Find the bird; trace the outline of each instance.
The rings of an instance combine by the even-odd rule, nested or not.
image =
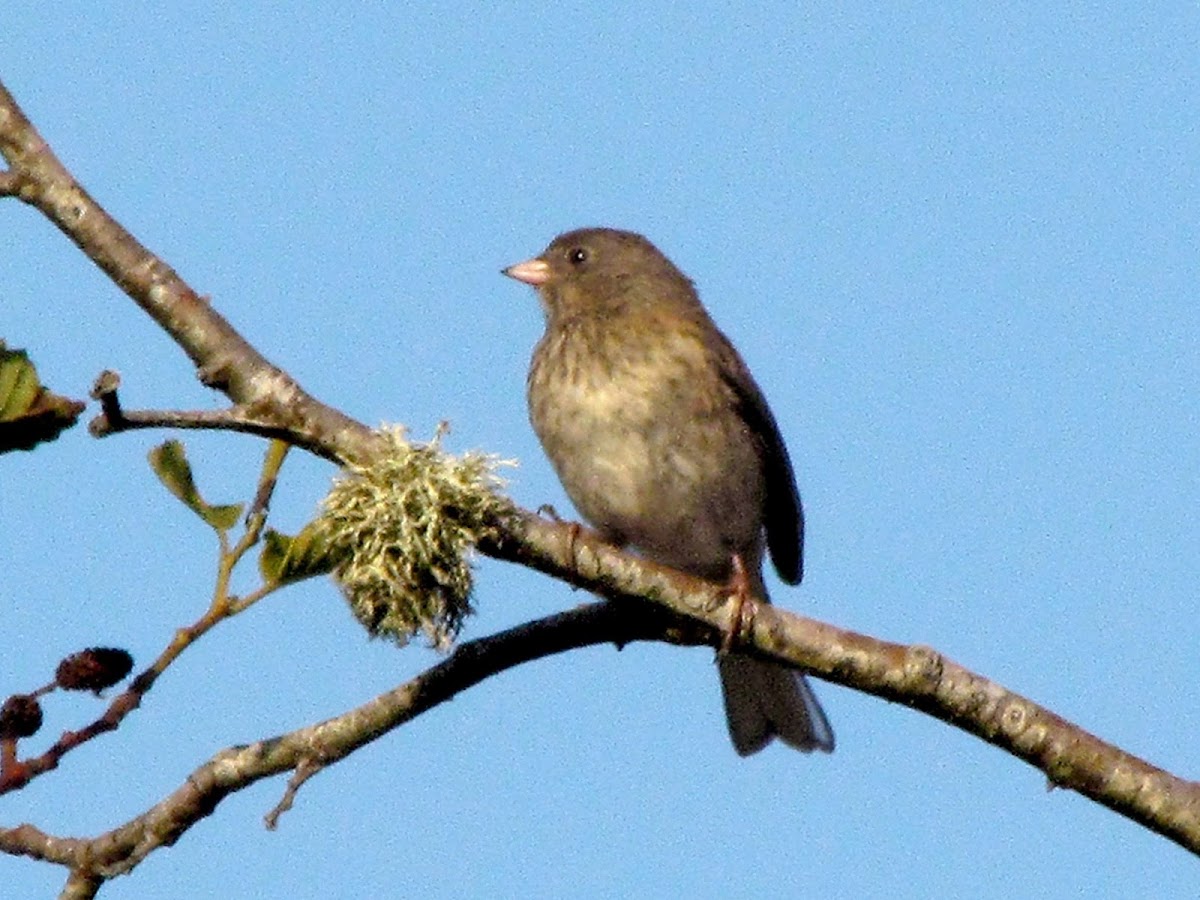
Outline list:
[[[745,362],[705,309],[691,280],[643,235],[613,228],[592,226],[561,233],[538,256],[503,269],[502,273],[536,289],[546,328],[533,352],[526,384],[530,423],[572,503],[603,540],[694,576],[727,584],[760,602],[769,602],[761,568],[767,551],[782,581],[797,585],[803,576],[804,516],[790,458],[774,416]],[[833,751],[835,739],[827,718],[806,677],[782,665],[754,658],[726,646],[717,658],[729,734],[735,751],[743,757],[758,752],[776,738],[799,751]]]

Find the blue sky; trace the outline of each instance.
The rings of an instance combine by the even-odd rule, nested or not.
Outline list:
[[[887,6],[713,5],[641,4],[493,4],[487,10],[350,8],[322,13],[279,5],[18,5],[5,12],[0,75],[83,185],[315,395],[368,423],[405,422],[419,438],[449,419],[451,450],[477,448],[519,459],[510,490],[520,504],[569,506],[525,419],[523,375],[542,322],[533,292],[497,274],[566,228],[603,223],[644,231],[689,275],[764,387],[792,451],[808,516],[807,575],[801,588],[772,587],[778,604],[886,639],[924,643],[1183,777],[1197,774],[1200,521],[1198,238],[1200,215],[1200,15],[1192,4]],[[1066,791],[1049,792],[1036,770],[921,714],[818,682],[840,746],[819,760],[775,748],[741,761],[728,745],[709,651],[639,646],[578,652],[502,675],[311,780],[274,834],[260,824],[284,788],[278,779],[246,790],[103,897],[464,897],[469,896],[1194,897],[1197,861],[1173,845]],[[207,604],[216,552],[209,533],[154,482],[144,455],[165,433],[92,440],[81,428],[34,454],[0,457],[0,558],[5,559],[0,693],[44,684],[60,656],[93,643],[126,646],[143,665]],[[0,820],[86,837],[142,812],[218,749],[301,726],[360,703],[434,662],[432,651],[369,642],[330,583],[319,580],[273,597],[193,647],[124,726],[0,805]],[[43,220],[12,200],[0,205],[0,308],[9,345],[28,347],[52,387],[82,397],[101,368],[119,369],[129,407],[215,407],[177,348]],[[481,559],[470,638],[586,599],[534,573]],[[203,490],[217,502],[249,497],[262,448],[254,438],[184,434]],[[313,513],[333,470],[297,454],[288,462],[273,521],[293,531]],[[5,896],[53,896],[63,880],[51,867],[0,857]],[[94,700],[54,696],[33,750],[99,710]]]

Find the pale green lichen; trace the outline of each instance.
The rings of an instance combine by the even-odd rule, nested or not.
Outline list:
[[[514,505],[500,493],[504,481],[495,474],[498,467],[515,463],[473,451],[456,458],[440,449],[444,425],[429,443],[410,443],[401,427],[381,430],[389,448],[363,467],[355,467],[336,482],[325,500],[320,526],[341,558],[333,572],[355,615],[373,636],[387,636],[402,645],[421,632],[435,648],[446,650],[453,642],[465,616],[472,612],[470,598],[473,581],[469,555],[479,540],[495,536]]]

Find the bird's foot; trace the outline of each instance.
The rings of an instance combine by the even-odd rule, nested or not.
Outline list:
[[[577,566],[575,551],[576,543],[580,535],[584,531],[583,526],[577,522],[564,520],[558,513],[554,506],[550,504],[543,504],[537,508],[536,513],[545,517],[557,524],[566,526],[568,530],[566,551],[572,566]]]
[[[730,625],[723,638],[719,650],[719,655],[725,655],[731,652],[734,645],[753,626],[754,604],[752,590],[748,573],[741,555],[735,553],[732,558],[732,571],[728,585],[733,603],[733,608],[730,619]]]

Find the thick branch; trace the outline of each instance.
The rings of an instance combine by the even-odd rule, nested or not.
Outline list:
[[[770,605],[756,604],[742,650],[785,661],[827,680],[912,707],[979,737],[1040,769],[1054,785],[1072,789],[1195,852],[1200,854],[1200,783],[1179,778],[1106,742],[1030,700],[972,672],[927,647],[894,644],[798,616]],[[609,595],[644,597],[721,631],[731,621],[727,590],[626,554],[568,526],[524,514],[510,531],[512,536],[482,549],[495,557],[516,561],[579,586]]]
[[[194,363],[202,382],[227,394],[252,419],[273,421],[290,441],[328,459],[341,462],[370,455],[375,439],[368,428],[311,397],[287,373],[270,363],[168,265],[144,247],[116,221],[74,179],[31,124],[8,91],[0,83],[0,153],[10,165],[0,186],[43,213],[181,346]]]

